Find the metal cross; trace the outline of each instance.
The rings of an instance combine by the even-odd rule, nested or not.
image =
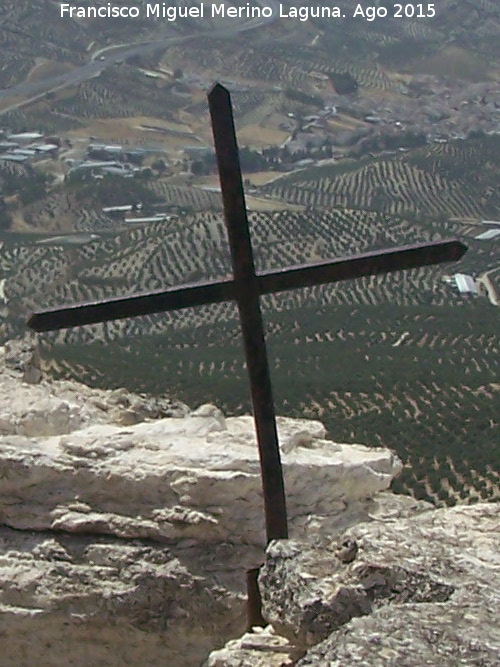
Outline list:
[[[208,95],[224,209],[224,216],[229,238],[233,270],[232,278],[168,288],[164,291],[99,302],[90,303],[32,314],[27,325],[35,331],[46,331],[184,308],[234,299],[238,306],[249,378],[260,459],[266,523],[267,540],[286,539],[288,535],[285,495],[269,369],[259,295],[309,286],[460,259],[468,248],[457,240],[411,245],[334,260],[256,273],[254,263],[244,196],[234,124],[229,92],[217,83]]]

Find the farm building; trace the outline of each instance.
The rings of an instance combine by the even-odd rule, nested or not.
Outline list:
[[[471,275],[458,273],[454,275],[456,285],[460,293],[468,293],[477,294],[478,292],[477,286],[475,281]]]
[[[28,148],[16,148],[11,151],[11,154],[15,155],[19,155],[28,157],[32,157],[36,155],[36,151],[34,149]]]
[[[172,216],[165,214],[155,214],[155,215],[144,217],[130,218],[126,218],[123,220],[127,223],[139,223],[160,222],[169,220]]]
[[[28,147],[34,150],[38,153],[55,155],[58,150],[58,146],[53,143],[33,143]]]
[[[133,210],[134,206],[133,204],[129,204],[125,205],[121,205],[105,207],[102,208],[102,212],[107,214],[112,213],[117,213],[128,212]],[[139,208],[139,206],[136,207]]]
[[[106,144],[98,143],[100,144],[89,144],[87,149],[89,153],[92,152],[104,152],[112,154],[116,154],[118,155],[122,153],[124,149],[122,145],[118,145]]]
[[[499,235],[500,235],[500,228],[496,229],[491,229],[487,231],[482,233],[475,237],[476,240],[491,240],[495,238]]]
[[[23,144],[30,143],[35,140],[42,139],[44,135],[38,132],[21,132],[23,133],[10,134],[6,137],[10,141],[14,141]]]
[[[4,154],[0,155],[0,160],[15,162],[19,162],[20,163],[25,162],[28,158],[28,156],[24,155],[16,155],[9,153]]]

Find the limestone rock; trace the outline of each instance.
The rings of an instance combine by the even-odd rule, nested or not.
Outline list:
[[[286,667],[292,665],[303,655],[304,651],[285,638],[276,634],[271,625],[264,628],[255,628],[238,639],[228,642],[224,648],[211,653],[204,667],[243,667]]]
[[[27,336],[23,339],[18,339],[7,341],[3,349],[4,362],[6,366],[22,372],[22,381],[33,384],[40,382],[42,378],[41,363],[40,355],[38,347],[31,336]]]
[[[18,420],[24,432],[34,437],[14,434],[4,435],[0,445],[0,517],[5,524],[20,529],[50,529],[78,532],[106,533],[128,538],[139,537],[167,541],[187,537],[208,542],[224,541],[265,545],[260,469],[252,419],[248,417],[221,419],[212,415],[162,419],[123,427],[112,424],[89,425],[62,435],[40,436],[44,432],[43,419],[35,419],[47,404],[41,401],[41,409],[31,408],[29,422]],[[282,456],[292,531],[296,523],[299,536],[316,515],[330,522],[347,513],[351,504],[355,512],[360,511],[359,502],[386,488],[400,468],[400,463],[389,451],[354,445],[338,445],[327,440],[317,440],[311,434],[315,448],[298,446]],[[306,420],[278,419],[279,439],[290,440],[296,428],[303,432],[309,427]],[[86,418],[74,405],[63,411],[60,405],[56,414],[67,416],[64,430]]]
[[[36,667],[155,665],[195,667],[205,659],[211,649],[242,633],[245,626],[245,571],[262,563],[265,539],[259,462],[252,417],[226,418],[215,406],[205,405],[192,412],[176,401],[133,394],[123,389],[96,390],[75,382],[41,379],[36,383],[27,382],[16,351],[11,364],[5,350],[0,356],[0,601],[1,667]],[[373,495],[387,487],[402,465],[388,450],[332,443],[321,423],[278,418],[278,431],[282,448],[291,534],[296,538],[345,528],[377,511]],[[277,637],[274,648],[295,660],[299,655],[287,640]]]
[[[66,434],[90,424],[111,423],[115,424],[138,423],[149,419],[189,415],[189,409],[181,403],[164,397],[151,397],[134,394],[123,389],[113,390],[94,389],[73,381],[50,381],[39,376],[34,384],[35,373],[40,367],[36,346],[27,339],[8,341],[0,351],[0,435],[11,434],[37,437]]]
[[[270,544],[259,579],[263,601],[263,613],[274,629],[273,642],[277,642],[276,635],[283,637],[296,651],[305,653],[301,659],[286,663],[302,667],[387,667],[390,663],[402,667],[420,667],[424,665],[498,667],[500,652],[500,632],[498,622],[498,592],[500,588],[500,506],[496,504],[419,511],[395,512],[396,500],[392,499],[391,518],[382,512],[372,520],[352,527],[339,539],[355,541],[358,546],[356,557],[347,564],[338,558],[338,540],[313,546],[309,543],[293,541],[277,541]],[[242,655],[239,647],[223,655],[225,660],[214,663],[218,667],[246,667],[257,657],[263,667],[276,665],[272,644],[266,647],[265,634],[257,651]]]
[[[144,665],[173,665],[187,667],[197,666],[213,647],[221,644],[229,637],[241,633],[245,625],[243,579],[240,573],[248,558],[257,557],[246,549],[220,545],[210,548],[187,544],[168,547],[136,541],[128,542],[114,538],[26,532],[0,528],[0,627],[2,635],[1,666],[9,667],[65,667],[69,665],[116,667]]]
[[[75,382],[43,380],[35,385],[21,382],[20,369],[0,368],[0,523],[23,530],[51,530],[115,535],[122,538],[144,538],[166,542],[187,537],[205,542],[227,541],[265,546],[265,536],[260,471],[253,419],[247,416],[226,419],[215,406],[203,406],[190,413],[186,407],[164,399],[137,396],[123,389],[108,391],[93,389]],[[289,518],[294,537],[342,528],[367,517],[371,496],[387,488],[402,465],[389,450],[334,443],[326,437],[324,426],[319,422],[277,418],[284,470]]]

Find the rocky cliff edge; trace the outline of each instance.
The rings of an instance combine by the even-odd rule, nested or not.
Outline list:
[[[264,629],[258,628],[212,653],[205,667],[421,667],[428,665],[443,667],[498,667],[500,663],[500,626],[498,622],[500,595],[500,505],[484,504],[435,510],[422,505],[405,507],[401,499],[393,499],[393,510],[372,515],[370,522],[363,522],[349,529],[338,538],[315,543],[308,541],[277,541],[270,544],[259,579],[263,602],[263,614],[269,625]]]
[[[123,390],[96,390],[74,382],[44,379],[35,348],[29,341],[11,341],[0,349],[0,631],[2,635],[2,667],[117,666],[145,664],[199,665],[211,650],[243,632],[245,625],[245,571],[263,562],[265,542],[259,466],[252,417],[225,418],[215,406],[203,406],[193,411],[173,400],[135,395]],[[373,496],[387,488],[402,465],[390,451],[332,442],[319,422],[278,418],[292,539],[334,534],[367,519],[378,503]]]

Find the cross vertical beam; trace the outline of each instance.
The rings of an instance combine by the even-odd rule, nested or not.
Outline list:
[[[234,275],[230,278],[181,286],[170,287],[161,291],[65,307],[33,313],[26,324],[35,331],[47,331],[185,308],[230,300],[237,301],[242,328],[259,449],[268,541],[288,537],[285,497],[271,385],[259,299],[259,295],[417,267],[459,260],[468,248],[456,239],[400,247],[375,251],[345,258],[264,271],[256,275],[247,218],[239,160],[229,93],[221,85],[215,85],[209,95],[209,106],[212,119],[226,223],[230,244]]]
[[[241,324],[246,362],[248,371],[259,452],[264,501],[267,541],[288,538],[288,532],[285,493],[270,375],[260,303],[260,292],[256,276],[245,202],[234,122],[229,92],[217,83],[208,94],[208,98],[223,201],[224,215],[229,239],[237,303]]]

